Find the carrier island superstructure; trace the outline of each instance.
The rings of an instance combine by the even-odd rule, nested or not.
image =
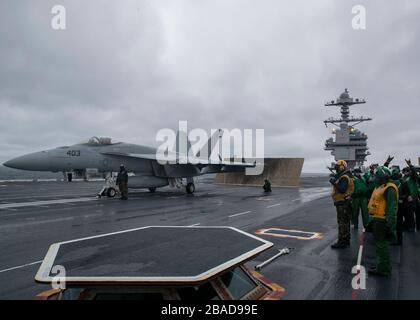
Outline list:
[[[328,107],[333,106],[340,107],[341,114],[341,118],[329,118],[323,122],[327,128],[329,123],[337,127],[331,132],[335,135],[335,141],[333,137],[326,140],[325,145],[325,150],[330,151],[335,160],[346,160],[350,168],[354,168],[356,166],[362,166],[370,152],[368,151],[367,142],[368,135],[355,128],[355,126],[363,122],[372,120],[371,118],[360,116],[362,117],[356,117],[350,116],[350,107],[354,105],[367,103],[364,99],[352,98],[350,96],[347,88],[338,98],[338,99],[329,101],[324,105]]]

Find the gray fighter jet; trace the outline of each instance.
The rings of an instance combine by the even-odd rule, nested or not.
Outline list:
[[[223,161],[220,159],[215,163],[209,159],[194,158],[194,164],[189,156],[172,151],[172,160],[165,163],[159,156],[156,148],[120,142],[113,142],[110,138],[94,137],[86,142],[28,154],[7,161],[4,166],[17,169],[33,171],[40,171],[61,172],[65,175],[70,172],[80,175],[85,175],[87,171],[93,170],[103,174],[107,177],[108,188],[106,194],[111,197],[115,195],[115,190],[108,182],[113,177],[112,173],[119,171],[120,164],[124,164],[128,171],[135,175],[129,177],[129,188],[148,188],[151,192],[155,192],[157,188],[167,186],[181,186],[186,178],[186,192],[192,194],[195,190],[194,177],[210,173],[243,171],[248,167],[255,167],[255,163],[253,164],[242,162]]]

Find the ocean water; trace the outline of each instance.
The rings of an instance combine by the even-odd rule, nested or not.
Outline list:
[[[1,165],[0,166],[0,180],[25,180],[48,179],[61,179],[63,178],[63,174],[61,172],[57,173],[47,172],[43,172],[29,171],[13,169],[5,167]]]

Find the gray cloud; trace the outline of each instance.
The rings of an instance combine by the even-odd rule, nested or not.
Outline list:
[[[349,1],[207,0],[193,0],[125,1],[118,4],[112,1],[60,1],[67,8],[67,31],[55,31],[50,28],[51,10],[56,1],[21,1],[5,0],[0,3],[0,133],[0,162],[25,152],[72,143],[93,135],[113,136],[120,140],[144,144],[155,144],[154,138],[157,130],[164,127],[176,127],[179,120],[188,120],[190,128],[265,128],[267,156],[306,157],[305,171],[320,171],[332,159],[323,148],[324,141],[330,134],[321,121],[339,112],[322,106],[324,101],[337,97],[346,86],[353,96],[367,98],[368,104],[354,108],[354,113],[372,116],[374,121],[360,126],[368,135],[372,154],[368,161],[382,162],[388,154],[395,154],[398,162],[420,155],[416,149],[420,138],[418,102],[420,98],[419,63],[420,4],[413,0],[395,2],[375,0]],[[354,31],[351,27],[351,7],[356,4],[364,4],[367,9],[367,31]]]

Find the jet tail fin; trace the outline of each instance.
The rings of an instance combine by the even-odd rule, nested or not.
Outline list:
[[[191,144],[188,138],[188,136],[187,132],[178,130],[177,132],[176,139],[175,151],[182,154],[186,154],[186,156],[191,148]],[[183,149],[186,144],[187,148],[186,150],[183,150]]]
[[[206,155],[205,160],[210,159],[219,139],[223,136],[223,129],[219,129],[214,131],[210,138],[207,141],[199,150],[194,150],[193,156],[199,158],[203,158],[203,155]],[[177,131],[175,151],[179,152],[181,154],[190,154],[190,150],[193,148],[187,134],[185,131],[181,131]],[[184,146],[188,146],[186,150],[181,150],[186,147]],[[217,155],[220,158],[219,152]]]
[[[195,153],[194,157],[202,158],[203,153],[207,155],[207,159],[211,159],[212,153],[218,141],[222,136],[223,134],[223,129],[219,129],[214,132],[203,147]],[[220,155],[218,153],[218,155],[220,159]]]

